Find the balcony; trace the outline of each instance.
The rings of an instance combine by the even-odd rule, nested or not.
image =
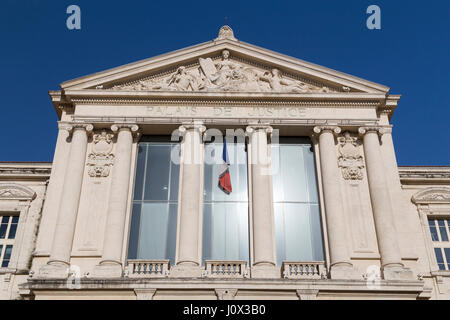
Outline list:
[[[164,278],[169,275],[170,261],[168,260],[128,260],[128,265],[126,269],[126,274],[127,272],[129,278]]]
[[[283,261],[282,268],[282,273],[284,278],[291,279],[322,279],[327,277],[325,265],[323,261],[303,262],[295,262]]]

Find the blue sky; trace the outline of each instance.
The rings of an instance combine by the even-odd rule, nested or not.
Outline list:
[[[392,94],[403,94],[392,121],[394,128],[393,134],[399,165],[450,165],[450,1],[366,1],[362,0],[296,1],[157,1],[130,0],[126,1],[80,0],[1,0],[0,5],[0,109],[0,161],[52,161],[57,131],[57,118],[47,92],[59,88],[59,84],[68,80],[213,39],[225,21],[233,28],[237,38],[243,41],[389,86]],[[66,27],[66,8],[73,3],[81,7],[82,18],[80,31],[69,31]],[[367,30],[366,25],[366,9],[371,3],[381,7],[381,30]]]

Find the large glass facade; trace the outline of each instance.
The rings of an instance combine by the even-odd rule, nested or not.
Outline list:
[[[219,188],[219,176],[222,169],[223,159],[222,161],[223,143],[205,143],[204,185],[203,198],[204,203],[203,208],[203,260],[244,260],[248,261],[249,257],[248,199],[247,180],[247,156],[245,142],[239,143],[231,139],[227,139],[227,150],[230,163],[229,170],[231,178],[232,191],[229,195]]]
[[[286,137],[281,137],[279,143],[271,146],[273,177],[273,192],[277,261],[280,266],[283,261],[324,261],[324,255],[321,224],[314,158],[311,142],[308,138]]]
[[[172,155],[179,155],[180,143],[170,141],[170,136],[143,136],[138,146],[137,164],[135,180],[131,228],[128,255],[128,259],[169,259],[172,265],[174,263],[176,244],[179,175],[179,166],[178,161],[172,161]]]

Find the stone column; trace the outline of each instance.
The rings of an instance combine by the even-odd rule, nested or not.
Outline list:
[[[177,239],[177,247],[176,266],[171,269],[171,276],[178,277],[200,277],[202,273],[201,264],[201,242],[202,236],[201,221],[201,214],[202,210],[201,206],[202,192],[201,194],[203,159],[202,138],[202,134],[206,129],[202,124],[188,124],[180,126],[179,131],[183,136],[181,152],[181,184],[178,234]]]
[[[114,165],[112,173],[106,225],[103,246],[102,260],[94,271],[94,276],[99,277],[121,277],[123,272],[122,263],[122,252],[124,237],[126,215],[128,206],[130,176],[133,139],[133,133],[138,132],[138,126],[133,124],[113,124],[110,129],[117,134]]]
[[[246,130],[249,135],[250,142],[251,188],[252,201],[253,243],[253,253],[252,278],[272,278],[280,276],[279,271],[276,267],[276,257],[274,233],[274,221],[272,195],[273,190],[271,176],[271,162],[269,157],[268,142],[267,135],[272,132],[272,127],[265,125],[249,125]]]
[[[385,279],[395,279],[405,277],[409,277],[408,270],[403,267],[399,247],[396,236],[397,236],[394,224],[392,205],[388,191],[389,187],[386,180],[385,174],[386,174],[381,155],[380,147],[379,134],[383,131],[378,127],[361,127],[358,132],[363,136],[364,151],[366,160],[367,174],[370,193],[378,244],[379,249],[381,256],[381,265]]]
[[[50,257],[48,264],[40,269],[40,275],[46,277],[59,278],[63,278],[67,277],[70,264],[70,259],[80,197],[84,172],[88,137],[87,133],[93,130],[92,124],[72,124],[72,137],[67,167],[65,173],[64,182],[52,246]]]
[[[346,237],[347,233],[344,214],[343,201],[340,185],[341,176],[339,172],[334,134],[339,134],[342,130],[336,126],[323,126],[312,129],[318,136],[319,144],[320,162],[326,219],[330,259],[330,275],[332,279],[362,278],[356,272],[350,260],[348,244]]]

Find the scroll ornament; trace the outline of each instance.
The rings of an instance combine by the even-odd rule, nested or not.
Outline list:
[[[93,141],[92,152],[88,155],[88,159],[87,166],[89,167],[88,171],[89,177],[105,177],[109,176],[110,170],[114,163],[114,155],[110,152],[112,152],[113,145],[112,140],[115,135],[108,133],[105,130],[93,135]]]
[[[343,136],[338,138],[339,145],[338,149],[339,155],[338,160],[338,164],[342,171],[343,178],[346,180],[363,180],[363,173],[364,163],[363,158],[358,147],[358,137],[352,137],[349,132],[345,132]]]

